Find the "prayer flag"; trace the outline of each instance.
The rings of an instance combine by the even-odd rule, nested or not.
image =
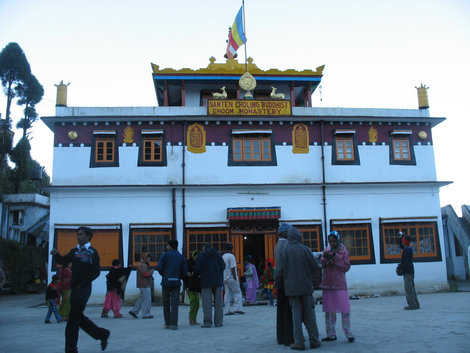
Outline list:
[[[227,55],[231,60],[234,56],[238,48],[245,43],[247,40],[245,36],[243,22],[243,7],[241,7],[237,14],[237,15],[230,31],[228,44],[227,51]]]

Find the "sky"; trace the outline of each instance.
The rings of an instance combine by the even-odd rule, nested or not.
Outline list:
[[[470,126],[468,109],[470,74],[470,0],[245,0],[247,54],[260,69],[313,69],[324,64],[321,94],[319,89],[312,96],[312,105],[320,107],[414,109],[418,107],[416,87],[424,84],[429,87],[428,93],[431,116],[448,119],[432,130],[438,180],[454,182],[440,189],[441,207],[450,204],[460,216],[461,205],[470,204],[469,162],[466,154],[470,149],[467,143]],[[20,0],[0,0],[0,51],[10,42],[17,42],[24,51],[32,71],[44,88],[44,98],[36,107],[40,116],[55,116],[56,86],[62,80],[68,84],[68,106],[92,107],[97,106],[156,106],[157,102],[153,85],[151,63],[158,64],[162,68],[206,68],[212,55],[218,63],[224,62],[227,34],[241,5],[241,0],[208,1],[120,0]],[[41,120],[33,125],[31,133],[32,156],[45,167],[52,179],[53,135]],[[13,103],[12,115],[15,125],[22,115],[22,108]],[[5,117],[6,95],[0,97],[0,113]],[[239,51],[239,61],[244,62],[244,46]],[[17,141],[23,131],[15,129]]]

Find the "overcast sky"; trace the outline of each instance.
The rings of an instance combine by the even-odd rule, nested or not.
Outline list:
[[[461,204],[470,204],[468,141],[470,125],[467,103],[470,99],[468,85],[470,81],[470,0],[463,0],[245,0],[248,55],[260,69],[313,69],[324,64],[321,100],[318,90],[313,94],[313,106],[330,107],[388,108],[418,108],[416,87],[423,83],[429,87],[430,116],[448,118],[433,130],[438,181],[453,181],[452,185],[441,188],[441,206],[451,204],[459,215]],[[150,63],[175,69],[207,67],[211,56],[223,63],[228,31],[241,4],[239,0],[210,1],[112,0],[0,0],[0,51],[10,42],[17,42],[25,52],[33,73],[44,87],[45,95],[37,109],[40,116],[55,116],[56,85],[62,80],[71,83],[68,89],[68,106],[157,106]],[[32,156],[52,172],[53,135],[40,120],[32,129]],[[21,118],[22,110],[15,105],[12,116],[15,124]],[[6,98],[3,94],[0,98],[0,113],[5,116]],[[21,131],[17,131],[16,138],[21,137]]]

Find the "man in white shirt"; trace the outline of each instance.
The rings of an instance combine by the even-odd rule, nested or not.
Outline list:
[[[239,284],[237,273],[237,264],[236,259],[232,252],[233,250],[233,245],[230,243],[226,243],[226,251],[222,257],[225,263],[224,276],[224,286],[225,290],[224,305],[224,311],[225,315],[244,314],[242,310],[242,296]]]

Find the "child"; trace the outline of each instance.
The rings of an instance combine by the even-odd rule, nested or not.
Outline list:
[[[101,317],[106,318],[108,317],[108,312],[113,309],[114,318],[123,318],[122,314],[120,314],[121,304],[121,282],[118,280],[123,276],[123,272],[121,267],[121,263],[119,259],[114,259],[112,262],[112,267],[107,275],[107,292],[102,312]]]
[[[263,285],[266,291],[267,297],[269,300],[271,306],[274,305],[273,300],[272,291],[274,287],[274,271],[273,264],[271,259],[267,259],[267,265],[263,274],[262,281],[263,281]]]
[[[71,288],[71,279],[72,275],[71,268],[71,262],[67,266],[63,266],[59,271],[58,276],[59,279],[57,285],[58,295],[62,298],[59,308],[58,306],[58,311],[61,316],[63,321],[67,321],[70,313],[71,306],[70,302]]]
[[[347,250],[340,240],[340,234],[336,231],[332,231],[328,236],[329,246],[325,248],[321,261],[324,272],[320,286],[323,290],[323,310],[325,313],[325,322],[327,337],[323,338],[322,341],[333,341],[337,339],[335,330],[336,320],[336,313],[341,313],[342,317],[342,328],[349,342],[352,343],[355,339],[350,331],[350,305],[345,273],[350,270],[350,264],[349,255]]]
[[[46,300],[48,304],[49,308],[47,314],[45,318],[45,324],[50,324],[50,318],[52,314],[53,312],[58,323],[62,321],[62,319],[60,315],[57,310],[56,298],[57,299],[58,298],[57,287],[58,276],[53,274],[51,283],[49,285],[46,290]]]

